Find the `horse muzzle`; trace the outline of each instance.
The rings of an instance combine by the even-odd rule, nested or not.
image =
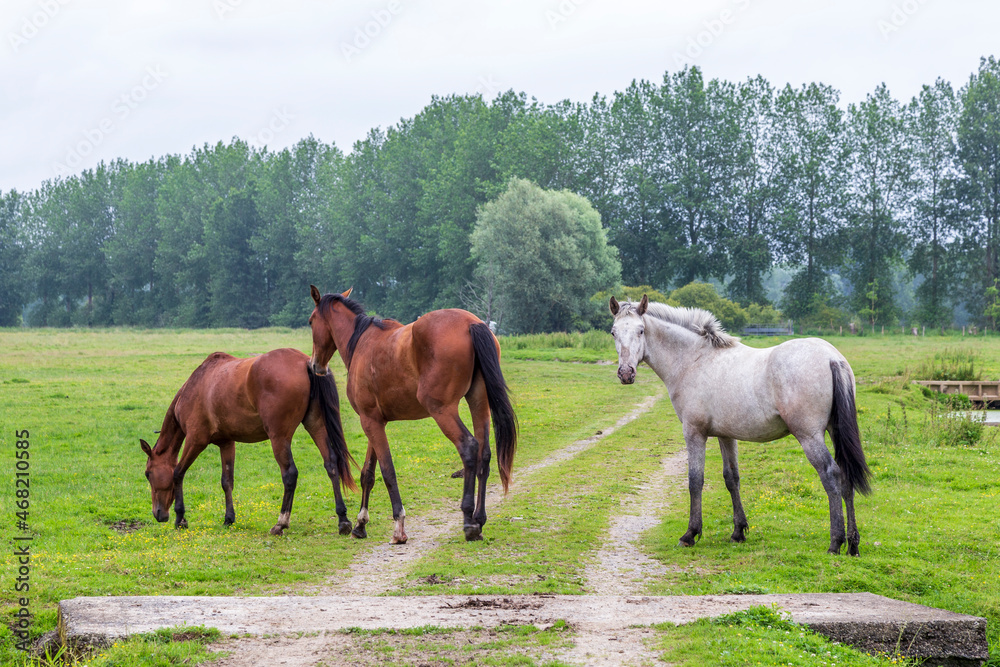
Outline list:
[[[314,375],[319,376],[325,376],[329,371],[329,366],[321,367],[314,361],[310,360],[310,367]]]
[[[169,511],[163,509],[153,510],[153,515],[157,522],[161,523],[166,522],[169,518]]]
[[[636,370],[632,367],[619,367],[618,372],[618,376],[622,384],[630,385],[634,383],[636,375]]]

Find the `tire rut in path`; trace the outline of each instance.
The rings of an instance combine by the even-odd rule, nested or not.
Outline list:
[[[409,539],[405,545],[379,544],[363,553],[348,569],[329,578],[325,586],[309,587],[305,592],[323,595],[378,595],[399,589],[398,583],[409,567],[437,548],[446,536],[459,534],[462,528],[460,511],[457,507],[451,511],[439,510],[415,517],[405,526]],[[648,412],[665,395],[661,389],[657,394],[648,396],[613,425],[602,429],[593,435],[575,442],[551,454],[539,462],[515,471],[508,495],[516,494],[523,486],[525,479],[537,471],[568,460],[589,449],[619,429]],[[496,508],[505,500],[499,484],[487,485],[487,508]],[[396,576],[386,576],[389,571]]]
[[[612,517],[607,535],[595,556],[595,562],[586,566],[584,572],[588,593],[599,595],[634,595],[642,593],[648,582],[666,573],[666,567],[639,549],[637,542],[646,531],[660,523],[675,491],[682,488],[686,469],[686,450],[682,450],[664,459],[659,468],[638,488],[639,494],[623,497],[620,512]],[[648,628],[634,628],[612,632],[579,629],[574,638],[574,647],[560,654],[558,658],[572,664],[585,664],[589,666],[644,665],[657,663],[657,657],[643,640],[653,634]]]

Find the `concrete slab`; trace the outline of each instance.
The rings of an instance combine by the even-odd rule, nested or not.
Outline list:
[[[491,627],[503,624],[532,624],[543,628],[561,619],[582,630],[597,632],[667,622],[680,624],[760,605],[776,605],[790,613],[792,619],[834,639],[870,652],[899,650],[905,655],[929,659],[927,665],[981,665],[988,657],[986,620],[865,593],[853,594],[746,595],[732,596],[502,596],[316,597],[83,597],[62,601],[59,606],[60,641],[72,649],[109,644],[118,638],[183,625],[199,625],[216,628],[223,634],[275,635],[336,631],[354,627],[368,629],[388,628],[401,629],[432,625],[444,627]]]

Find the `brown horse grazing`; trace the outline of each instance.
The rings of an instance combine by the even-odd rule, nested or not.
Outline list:
[[[312,373],[309,357],[295,349],[278,349],[256,357],[241,359],[219,351],[210,355],[192,374],[176,394],[165,416],[156,445],[152,449],[144,439],[139,441],[148,458],[145,473],[152,490],[153,515],[160,523],[168,520],[170,502],[174,502],[177,528],[187,527],[183,497],[184,474],[209,443],[219,445],[222,461],[222,482],[226,503],[225,525],[231,525],[235,519],[232,497],[235,451],[235,442],[259,442],[270,439],[275,458],[281,469],[284,492],[278,523],[269,532],[280,536],[288,526],[297,479],[297,470],[292,458],[291,441],[298,424],[302,423],[318,447],[334,489],[340,534],[347,534],[351,530],[337,477],[347,489],[357,490],[349,468],[352,460],[346,446],[340,417],[338,393],[331,374],[320,378]],[[182,458],[177,461],[182,441],[186,441]]]
[[[499,344],[486,324],[469,312],[456,309],[437,310],[423,315],[410,325],[368,317],[360,305],[348,298],[351,291],[322,296],[314,285],[310,290],[316,306],[309,320],[313,337],[312,369],[317,374],[325,374],[334,352],[338,350],[348,370],[347,395],[367,436],[368,447],[360,475],[362,502],[353,536],[365,538],[369,498],[374,482],[374,467],[377,460],[390,497],[395,526],[391,543],[406,543],[405,518],[385,429],[387,422],[432,417],[448,439],[456,446],[464,466],[464,486],[461,506],[464,516],[464,532],[467,540],[479,540],[486,520],[485,498],[490,459],[489,422],[492,413],[499,472],[505,493],[508,487],[517,439],[517,423],[499,363]],[[474,437],[459,418],[458,404],[463,396],[470,407],[475,433]],[[475,486],[479,479],[478,499]]]

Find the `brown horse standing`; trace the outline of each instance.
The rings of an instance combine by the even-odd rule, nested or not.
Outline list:
[[[392,543],[406,543],[405,518],[385,429],[387,422],[432,417],[445,435],[456,447],[464,465],[464,486],[461,506],[464,516],[464,532],[467,540],[479,540],[486,520],[485,497],[490,458],[489,423],[492,414],[500,476],[505,493],[508,487],[517,438],[517,424],[499,364],[499,345],[489,328],[478,318],[465,310],[451,309],[428,312],[409,325],[368,317],[358,303],[348,298],[351,291],[321,296],[315,285],[310,288],[316,306],[309,320],[313,336],[312,370],[318,375],[328,373],[328,363],[338,349],[348,370],[347,395],[368,438],[368,447],[360,475],[362,502],[353,536],[365,538],[369,498],[374,482],[374,466],[377,460],[390,497],[395,524]],[[458,405],[463,396],[470,407],[475,434],[470,433],[459,417]],[[475,486],[479,479],[478,499]]]
[[[192,374],[176,394],[165,416],[156,445],[152,449],[144,439],[139,441],[148,458],[145,474],[151,486],[154,517],[160,522],[168,520],[170,503],[174,501],[177,527],[187,527],[183,497],[184,474],[209,443],[219,445],[222,461],[222,485],[226,501],[225,525],[231,525],[235,519],[232,497],[235,453],[235,442],[259,442],[270,439],[275,458],[281,469],[284,492],[278,523],[269,532],[280,536],[288,526],[297,479],[297,470],[291,454],[291,439],[299,423],[303,424],[318,447],[334,489],[340,534],[347,534],[351,529],[338,482],[338,476],[346,488],[356,489],[350,470],[351,459],[343,434],[337,391],[332,375],[319,377],[312,373],[308,356],[295,349],[278,349],[253,358],[241,359],[219,351],[210,355]],[[177,461],[182,441],[186,441],[183,456]]]

